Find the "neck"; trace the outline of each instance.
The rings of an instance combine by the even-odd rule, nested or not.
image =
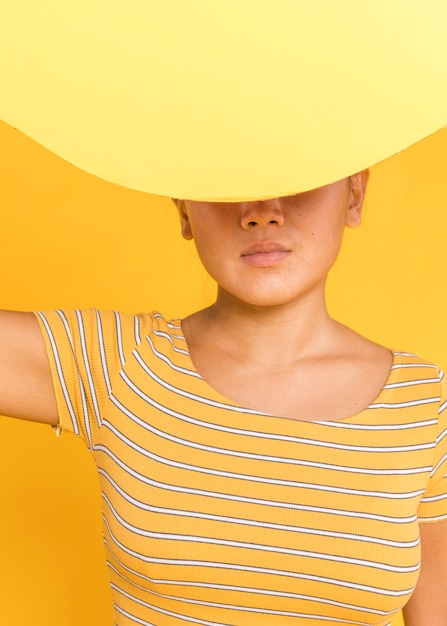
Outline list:
[[[216,302],[208,308],[193,315],[185,320],[185,329],[192,339],[197,338],[198,334],[213,338],[224,351],[242,353],[248,358],[267,363],[283,363],[288,360],[296,360],[297,356],[309,356],[320,352],[327,346],[335,327],[339,325],[329,317],[324,298],[324,292],[313,293],[304,301],[289,303],[279,306],[256,306],[239,301],[223,290],[219,290]]]

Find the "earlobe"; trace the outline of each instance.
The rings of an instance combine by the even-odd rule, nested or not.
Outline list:
[[[185,215],[181,218],[181,232],[184,239],[188,240],[192,240],[193,236],[189,220],[185,213]]]
[[[176,199],[172,199],[177,208],[179,214],[181,225],[181,233],[183,238],[187,240],[192,240],[193,236],[188,216],[186,212],[186,209],[184,200]]]
[[[362,216],[362,212],[369,176],[369,170],[365,169],[355,174],[350,177],[350,186],[349,203],[346,218],[346,225],[351,228],[356,228],[361,224]]]

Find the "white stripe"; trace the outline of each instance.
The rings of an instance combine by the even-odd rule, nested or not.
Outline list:
[[[188,398],[211,406],[244,412],[249,414],[266,415],[265,413],[248,409],[230,404],[216,402],[202,396],[198,396],[187,391],[171,385],[156,375],[153,371],[137,352],[133,354],[146,373],[154,380],[177,395],[181,395]],[[165,355],[156,349],[150,337],[148,335],[146,339],[150,346],[152,351],[155,356],[169,365],[173,370],[184,374],[202,379],[197,371],[184,368],[176,365]],[[430,403],[434,401],[439,401],[439,398],[426,400],[419,400],[403,403],[393,403],[389,404],[381,403],[373,403],[366,408],[383,408],[408,407],[421,404]],[[383,387],[384,390],[409,386],[417,386],[422,384],[439,383],[439,378],[432,378],[430,379],[423,379],[398,383],[391,383]],[[319,421],[315,420],[314,423],[325,423],[325,421]]]
[[[412,429],[437,425],[438,421],[439,420],[436,418],[420,421],[390,424],[372,424],[350,423],[342,420],[336,421],[312,421],[315,423],[332,428],[349,429],[363,431],[403,431]]]
[[[184,535],[180,534],[156,532],[137,527],[124,519],[115,508],[105,493],[102,493],[103,499],[108,505],[110,511],[121,527],[126,529],[133,534],[147,538],[166,541],[175,541],[187,543],[205,544],[215,546],[222,546],[249,550],[307,558],[338,563],[343,563],[390,572],[407,573],[413,572],[418,570],[419,564],[411,566],[398,566],[364,559],[360,559],[334,554],[282,547],[273,545],[261,544],[193,535]]]
[[[129,613],[120,607],[114,602],[114,610],[119,613],[125,617],[129,618],[131,621],[142,626],[157,626],[152,622],[148,622],[137,617]]]
[[[384,390],[389,389],[403,388],[412,386],[416,386],[425,384],[440,383],[439,377],[434,378],[419,379],[394,383],[385,384],[383,388]]]
[[[438,444],[442,442],[441,441],[447,436],[447,428],[446,428],[439,434],[436,440],[437,445]]]
[[[90,424],[90,413],[83,381],[79,371],[78,360],[78,356],[75,350],[71,334],[71,330],[64,311],[61,310],[57,311],[64,326],[70,345],[76,367],[76,372],[81,399],[82,411],[82,419],[89,448],[91,449],[93,444],[92,440]],[[78,434],[80,434],[78,416],[76,413],[75,417],[78,427]]]
[[[174,386],[157,376],[146,362],[142,358],[137,352],[135,355],[143,370],[154,380],[162,386],[176,394],[204,404],[233,411],[256,415],[269,416],[269,414],[227,403],[220,403],[204,397],[196,395]],[[401,403],[371,403],[365,410],[369,409],[384,408],[401,408],[433,403],[439,402],[439,397],[417,400]],[[201,378],[197,372],[190,370],[177,367],[172,362],[157,351],[149,337],[146,337],[155,355],[164,360],[174,369],[183,373]],[[386,430],[402,428],[400,425],[384,425],[380,426],[354,425],[349,424],[349,426],[357,426],[361,429],[381,429]],[[439,378],[434,379],[423,379],[409,383],[396,383],[395,386],[411,384],[413,385],[424,384],[427,382],[440,382]],[[326,421],[312,420],[313,423],[325,424],[340,423],[344,421]],[[128,382],[132,387],[132,382],[128,378]],[[393,384],[388,386],[392,388]]]
[[[167,321],[165,320],[167,325],[170,330],[175,331],[180,335],[176,338],[182,339],[186,344],[186,340],[183,334],[182,329],[182,318],[175,318]],[[164,319],[162,315],[161,317]]]
[[[103,374],[105,383],[107,388],[108,396],[110,397],[112,390],[111,382],[107,364],[106,352],[105,348],[103,332],[102,321],[100,314],[97,311],[98,337],[98,341],[101,361]]]
[[[431,476],[432,478],[437,471],[445,462],[447,458],[447,453],[443,455],[443,456],[431,472],[430,478]]]
[[[121,440],[125,440],[130,446],[146,456],[169,466],[181,468],[206,474],[239,479],[268,484],[282,485],[327,492],[332,493],[342,493],[351,495],[355,495],[393,499],[406,499],[419,496],[424,493],[423,489],[410,492],[402,492],[401,494],[375,491],[367,491],[322,485],[279,479],[266,478],[253,475],[249,475],[220,471],[209,468],[177,462],[173,460],[160,457],[137,445],[126,438],[111,424],[107,420],[103,420],[103,425],[107,425]],[[173,441],[179,443],[179,440],[172,438]],[[190,446],[196,448],[200,449],[200,446]],[[258,461],[260,457],[255,457]]]
[[[143,370],[147,374],[156,382],[161,386],[173,392],[177,395],[188,398],[206,405],[221,408],[240,413],[245,413],[251,415],[265,415],[267,414],[251,409],[245,408],[230,404],[213,401],[210,399],[188,392],[187,391],[174,386],[157,376],[145,361],[144,361],[139,353],[135,351],[134,356],[139,363]],[[139,395],[145,399],[149,397],[137,387],[133,383],[128,377],[126,381],[131,388]],[[190,370],[186,370],[186,373],[190,374]]]
[[[447,499],[447,493],[446,493],[435,496],[430,496],[421,498],[421,503],[425,503],[441,501]]]
[[[344,608],[353,609],[360,612],[367,612],[371,614],[382,615],[389,615],[390,611],[384,611],[346,603],[333,600],[323,597],[271,590],[266,588],[259,589],[241,586],[220,584],[203,582],[163,579],[157,579],[142,575],[141,573],[128,567],[123,563],[114,555],[115,561],[125,570],[131,574],[148,582],[152,585],[160,585],[199,588],[214,590],[232,591],[249,594],[291,599],[302,600]],[[127,581],[128,579],[108,560],[107,566],[112,570],[121,578]],[[136,587],[146,592],[149,588],[131,582]],[[184,598],[177,596],[162,596],[176,599],[184,600]],[[106,546],[110,549],[107,540],[105,540]]]
[[[249,497],[185,487],[175,486],[153,480],[135,471],[126,465],[112,453],[109,449],[102,445],[97,445],[94,451],[102,451],[115,461],[126,472],[146,484],[169,491],[176,493],[184,493],[190,495],[197,495],[226,500],[294,510],[312,512],[323,514],[343,516],[355,519],[368,519],[390,523],[407,524],[416,521],[417,516],[413,515],[408,517],[398,518],[387,516],[368,513],[313,506],[283,502],[258,499]],[[168,460],[153,454],[146,450],[135,445],[127,439],[122,439],[134,449],[140,452],[145,456],[166,465],[189,469],[189,467]],[[252,477],[238,474],[237,479],[252,481]],[[212,473],[222,475],[221,471]],[[105,421],[103,426],[107,427],[108,425]]]
[[[173,370],[192,377],[201,378],[199,374],[194,370],[189,369],[181,367],[172,362],[166,355],[158,351],[155,347],[149,335],[146,336],[146,340],[149,344],[153,354],[160,360],[161,360],[170,366]],[[134,356],[140,363],[144,362],[141,358],[137,351],[134,351]]]
[[[154,335],[160,338],[163,338],[168,340],[173,350],[178,353],[187,356],[189,356],[189,352],[187,350],[183,349],[177,347],[173,341],[172,337],[169,333],[165,332],[153,327],[152,331]],[[156,319],[160,317],[164,320],[163,316],[158,315],[154,315],[154,319]]]
[[[431,398],[416,400],[406,402],[392,403],[387,403],[383,402],[373,403],[367,407],[370,409],[379,409],[383,408],[386,409],[390,409],[409,408],[414,406],[418,406],[437,403],[438,404],[440,400],[439,396]]]
[[[81,343],[81,347],[83,358],[84,366],[87,374],[87,378],[94,411],[98,427],[100,427],[101,422],[97,396],[89,361],[89,357],[86,345],[85,330],[81,313],[78,309],[75,313],[78,321],[79,331],[79,336]],[[89,431],[90,429],[90,423],[89,425]]]
[[[76,416],[67,387],[56,342],[51,328],[43,313],[36,311],[36,313],[40,318],[46,330],[51,345],[59,381],[71,420],[74,433],[79,436],[79,429]],[[58,310],[57,312],[60,317],[60,313]]]
[[[137,346],[140,345],[141,341],[140,328],[140,319],[138,315],[134,315],[134,333],[135,341]]]
[[[166,414],[185,422],[201,426],[208,429],[260,438],[292,442],[333,449],[367,452],[400,452],[430,449],[435,446],[434,442],[425,444],[402,446],[374,447],[343,444],[303,438],[231,428],[199,420],[170,409],[162,405],[146,394],[136,385],[131,381],[125,372],[121,370],[120,375],[125,383],[142,399],[150,405]],[[115,403],[126,415],[146,429],[157,434],[166,439],[178,442],[191,447],[228,454],[235,456],[244,456],[249,458],[276,459],[278,457],[265,457],[224,450],[209,446],[204,446],[176,438],[156,429],[141,419],[124,406],[118,399],[112,397]],[[195,399],[201,398],[179,390],[178,394]],[[177,393],[174,387],[166,384],[167,388]],[[204,404],[212,404],[207,400]],[[284,460],[278,462],[288,462]],[[244,409],[239,411],[246,412]]]
[[[165,594],[161,594],[151,590],[149,593],[153,596],[197,606],[216,608],[247,613],[255,613],[261,615],[273,615],[285,617],[302,618],[312,619],[317,621],[324,620],[328,620],[327,616],[299,612],[285,611],[270,609],[264,609],[257,607],[235,605],[203,601],[192,599],[186,599]],[[334,623],[351,624],[357,626],[365,626],[365,622],[361,622],[338,618],[331,616],[330,621]],[[113,588],[124,595],[129,599],[133,599],[136,602],[152,608],[152,606],[130,594],[126,593],[116,585],[112,584]]]
[[[114,544],[124,552],[129,555],[143,562],[162,565],[169,565],[175,567],[191,566],[225,570],[277,575],[282,577],[330,584],[335,586],[378,594],[393,597],[400,597],[410,594],[414,588],[394,591],[348,581],[284,570],[228,563],[185,559],[171,559],[156,557],[151,557],[134,551],[122,544],[113,534],[108,523],[108,519],[104,517],[104,523]]]
[[[130,505],[136,507],[141,510],[159,514],[177,516],[185,518],[200,519],[216,522],[228,523],[264,529],[269,529],[323,537],[363,542],[400,548],[412,548],[419,545],[420,541],[419,537],[412,541],[403,542],[388,540],[376,537],[347,533],[328,531],[297,526],[287,525],[234,517],[195,512],[184,509],[176,509],[154,506],[136,499],[121,488],[105,470],[98,469],[98,473],[102,475],[122,498]]]
[[[436,365],[431,363],[428,363],[417,362],[413,363],[397,363],[392,365],[390,369],[393,370],[397,369],[414,368],[423,368],[438,369]],[[394,353],[395,355],[399,355],[404,353]],[[416,355],[408,354],[410,355],[405,355],[408,356],[414,356]]]
[[[407,476],[418,475],[432,472],[432,466],[401,469],[391,468],[376,469],[351,466],[345,466],[309,461],[287,457],[280,457],[238,452],[233,454],[233,451],[223,448],[204,447],[197,443],[195,447],[220,454],[222,453],[227,455],[269,462],[290,464],[296,467],[306,467],[331,471],[348,473],[357,475],[374,476]],[[162,439],[166,438],[164,433],[154,428],[148,428],[153,433],[159,435]],[[111,423],[107,421],[116,434],[122,432],[117,430]],[[176,439],[174,440],[181,445],[189,445],[182,443],[186,440]]]
[[[116,327],[116,333],[117,345],[120,362],[122,368],[125,364],[125,359],[122,341],[122,337],[121,320],[119,315],[115,310],[114,314]]]
[[[111,582],[111,588],[120,593],[127,598],[144,607],[153,610],[158,613],[183,620],[189,622],[199,624],[206,626],[228,626],[217,622],[210,622],[206,620],[198,619],[172,612],[150,604],[125,592],[114,584]],[[149,625],[154,626],[150,623],[139,619],[122,609],[114,603],[115,609],[127,617],[145,626]]]
[[[447,513],[438,516],[430,517],[419,516],[419,521],[422,523],[439,522],[445,520],[447,520]]]

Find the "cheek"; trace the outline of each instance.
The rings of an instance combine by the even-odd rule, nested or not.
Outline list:
[[[309,228],[307,231],[308,253],[315,262],[319,261],[332,263],[336,260],[342,244],[345,227],[340,221],[328,220],[324,224],[316,223],[309,224]]]
[[[222,246],[222,239],[220,236],[208,231],[204,232],[199,229],[199,231],[194,233],[194,239],[193,239],[197,253],[202,264],[208,273],[214,278],[216,273],[218,273],[224,259],[225,247]]]
[[[326,233],[326,237],[324,247],[325,253],[328,260],[332,265],[335,262],[339,254],[342,244],[344,231],[344,227],[330,231]]]

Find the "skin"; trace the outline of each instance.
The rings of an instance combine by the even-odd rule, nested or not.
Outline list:
[[[24,312],[0,311],[0,414],[49,424],[56,425],[58,420],[56,401],[51,378],[51,373],[44,342],[37,320],[33,314]]]
[[[243,405],[286,419],[342,419],[361,411],[377,396],[389,372],[391,357],[389,350],[366,339],[332,319],[328,313],[325,301],[325,288],[327,276],[337,257],[345,228],[359,226],[368,176],[366,171],[342,181],[292,197],[237,204],[177,201],[183,237],[194,240],[203,263],[219,285],[217,299],[213,305],[186,318],[183,327],[193,362],[203,378],[223,395]],[[43,337],[33,314],[0,310],[0,414],[56,425],[57,409]],[[404,612],[406,626],[447,626],[447,522],[421,526],[422,566],[418,585]],[[326,394],[320,394],[323,380]]]
[[[199,254],[206,269],[219,285],[218,307],[225,306],[223,300],[238,300],[242,312],[247,304],[260,308],[270,307],[270,311],[298,301],[302,307],[303,296],[314,301],[317,307],[324,302],[324,285],[326,277],[338,255],[345,227],[355,227],[360,224],[362,203],[366,176],[358,175],[352,179],[352,185],[346,180],[298,195],[256,202],[248,202],[237,204],[187,201],[183,203],[182,230],[184,238],[194,239]],[[247,248],[257,242],[273,241],[290,252],[283,262],[262,268],[254,268],[246,262],[243,255]]]
[[[388,375],[391,364],[390,352],[335,321],[329,316],[325,301],[325,287],[328,274],[338,255],[346,227],[356,228],[360,223],[369,172],[361,172],[350,178],[295,196],[262,201],[241,203],[177,202],[180,213],[183,237],[194,241],[205,268],[218,283],[218,297],[212,306],[185,319],[183,328],[195,366],[205,380],[225,396],[245,406],[290,419],[343,419],[363,409],[376,397]],[[265,245],[283,252],[283,258],[261,259],[252,264],[250,253]],[[321,394],[321,380],[325,384],[325,394]]]

